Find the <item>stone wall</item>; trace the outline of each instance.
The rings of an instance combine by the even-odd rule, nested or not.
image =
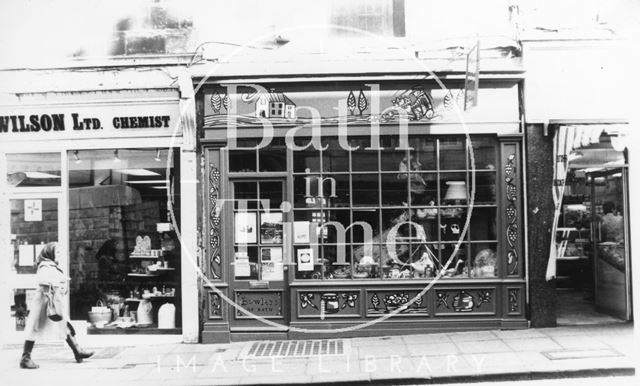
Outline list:
[[[554,206],[552,194],[553,174],[553,131],[545,136],[542,125],[528,125],[526,130],[528,222],[527,227],[528,236],[529,304],[529,316],[532,327],[552,327],[556,325],[556,316],[557,298],[555,280],[550,282],[546,281],[546,271],[550,248],[551,238],[551,231],[554,214]]]
[[[73,295],[82,291],[90,304],[96,301],[95,286],[93,281],[98,279],[98,260],[96,254],[105,242],[110,239],[116,240],[116,259],[126,267],[128,263],[128,255],[135,245],[136,235],[145,234],[155,235],[156,224],[161,217],[161,209],[159,201],[142,202],[140,195],[136,190],[126,186],[100,186],[86,188],[70,189],[69,227],[70,239],[69,243],[72,301],[71,307],[72,317],[84,317],[89,303],[85,304]]]

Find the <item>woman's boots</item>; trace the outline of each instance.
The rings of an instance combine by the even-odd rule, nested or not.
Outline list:
[[[36,369],[40,367],[32,361],[31,357],[31,353],[33,349],[35,342],[27,340],[24,344],[24,348],[20,363],[20,367],[24,369]]]
[[[94,353],[95,352],[91,352],[85,351],[81,348],[79,346],[76,340],[75,341],[75,337],[70,334],[68,334],[66,340],[67,344],[69,345],[73,352],[75,359],[78,363],[82,363],[83,359],[91,357]]]

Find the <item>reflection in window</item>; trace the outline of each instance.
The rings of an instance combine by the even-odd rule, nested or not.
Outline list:
[[[46,243],[58,241],[58,200],[54,198],[48,199],[12,199],[9,201],[10,209],[10,219],[13,250],[13,256],[11,268],[20,274],[36,274],[36,259],[42,248]]]
[[[7,182],[10,187],[48,187],[61,186],[61,160],[60,153],[23,153],[19,154],[6,154],[7,164]]]

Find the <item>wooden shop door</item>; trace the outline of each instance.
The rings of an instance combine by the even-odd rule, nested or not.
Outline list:
[[[288,272],[287,257],[289,253],[284,226],[289,220],[290,213],[282,212],[281,206],[285,198],[286,178],[261,178],[259,179],[230,179],[230,194],[233,199],[233,226],[228,237],[233,247],[230,256],[230,294],[235,303],[248,312],[232,305],[229,309],[230,333],[247,335],[263,333],[286,332],[289,320]]]

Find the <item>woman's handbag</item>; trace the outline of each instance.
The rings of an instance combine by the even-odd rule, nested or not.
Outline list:
[[[46,292],[45,295],[47,299],[47,308],[46,306],[47,317],[51,320],[57,322],[63,320],[63,296],[60,290],[57,289],[53,286],[49,286],[49,291]]]

